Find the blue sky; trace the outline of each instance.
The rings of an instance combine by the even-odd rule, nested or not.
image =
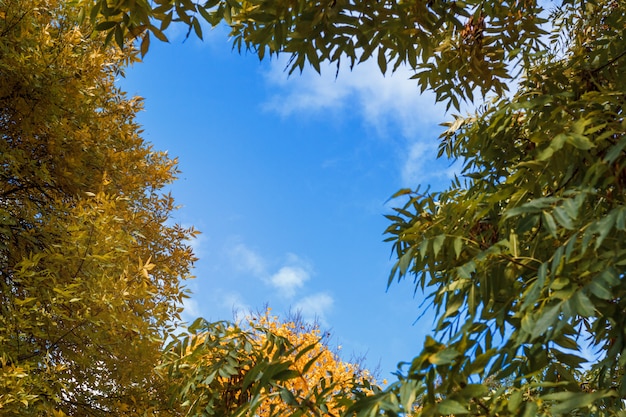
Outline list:
[[[365,355],[368,368],[380,367],[381,378],[389,376],[398,362],[410,360],[420,349],[423,338],[432,328],[431,316],[414,323],[420,314],[420,297],[414,297],[412,282],[396,283],[386,292],[386,284],[392,261],[390,244],[382,242],[388,222],[383,216],[395,202],[384,203],[396,190],[421,184],[441,188],[447,184],[455,166],[435,159],[440,123],[451,117],[427,95],[421,96],[408,71],[401,70],[393,76],[382,77],[374,62],[361,65],[351,72],[343,68],[335,80],[335,68],[324,68],[321,76],[311,69],[288,77],[283,59],[260,62],[255,55],[233,53],[224,30],[218,29],[205,34],[204,43],[192,37],[184,42],[183,33],[169,32],[171,44],[153,43],[145,61],[128,70],[120,85],[130,94],[145,97],[145,111],[138,116],[147,141],[179,158],[180,178],[172,185],[172,193],[181,207],[173,220],[184,225],[193,225],[203,233],[193,244],[200,259],[195,268],[196,279],[187,283],[194,296],[186,303],[185,319],[202,316],[210,320],[233,319],[234,315],[269,307],[281,317],[298,310],[307,321],[317,319],[323,329],[332,332],[332,345],[341,346],[344,360]]]

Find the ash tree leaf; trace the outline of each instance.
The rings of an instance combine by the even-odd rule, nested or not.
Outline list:
[[[558,415],[566,414],[576,409],[583,409],[592,405],[596,401],[603,398],[612,397],[616,395],[615,391],[611,390],[604,390],[592,393],[570,392],[559,392],[552,394],[548,394],[541,397],[544,400],[559,400],[551,408],[551,412]]]
[[[562,302],[553,306],[545,308],[541,313],[538,318],[534,323],[531,334],[533,339],[534,339],[542,335],[558,321],[561,311]]]
[[[467,408],[457,401],[448,399],[441,401],[437,406],[437,411],[443,415],[460,415],[469,414],[469,410]]]
[[[459,352],[455,350],[457,349],[448,348],[429,356],[428,361],[435,365],[443,365],[450,364],[460,356]]]
[[[435,257],[438,255],[441,250],[446,238],[446,236],[442,234],[435,237],[432,241],[433,252]]]

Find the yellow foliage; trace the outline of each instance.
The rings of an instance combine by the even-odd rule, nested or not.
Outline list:
[[[244,322],[244,327],[226,322],[209,323],[200,318],[191,326],[188,334],[179,336],[167,349],[161,373],[168,380],[172,403],[180,405],[180,413],[190,416],[200,416],[206,413],[223,416],[235,416],[252,415],[260,417],[299,416],[339,416],[356,397],[372,393],[375,386],[371,374],[356,364],[343,361],[328,345],[327,335],[323,335],[318,326],[306,324],[298,320],[282,322],[268,311],[264,314],[248,317]]]
[[[315,389],[319,389],[322,382],[329,385],[333,384],[333,393],[349,392],[353,387],[355,380],[359,381],[366,380],[373,382],[373,378],[368,371],[353,363],[345,362],[339,357],[338,353],[332,350],[325,341],[328,335],[324,335],[317,325],[311,325],[298,320],[281,322],[277,316],[271,316],[269,308],[264,315],[250,318],[251,324],[268,330],[275,335],[286,338],[293,346],[304,348],[313,345],[315,346],[305,354],[297,358],[298,350],[290,353],[288,359],[294,361],[291,367],[300,373],[298,377],[285,381],[284,386],[298,398],[310,398],[314,393]],[[274,396],[259,407],[257,414],[261,417],[267,417],[271,416],[270,410],[279,415],[283,410],[287,415],[289,408],[279,396]],[[322,415],[336,416],[340,414],[341,408],[331,397],[329,401],[325,403],[326,409]],[[263,344],[265,335],[259,334],[259,343]],[[275,352],[268,352],[269,356]]]
[[[134,52],[104,47],[102,38],[92,36],[92,27],[77,25],[77,13],[68,2],[60,0],[0,0],[0,214],[0,415],[139,415],[159,407],[154,369],[160,358],[162,341],[170,334],[184,295],[180,280],[188,276],[194,257],[186,240],[196,232],[167,223],[175,206],[173,199],[159,191],[176,176],[176,162],[144,143],[134,117],[141,108],[140,99],[126,97],[115,85],[115,78],[128,62],[135,60]]]

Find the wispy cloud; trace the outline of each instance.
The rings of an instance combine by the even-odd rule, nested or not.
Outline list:
[[[443,159],[435,163],[437,157],[438,149],[438,143],[434,141],[415,141],[409,147],[402,167],[401,176],[402,185],[408,187],[413,187],[418,184],[428,185],[442,181],[447,181],[460,174],[463,164],[461,160],[454,161]]]
[[[292,253],[288,253],[280,268],[275,273],[271,275],[267,281],[273,287],[284,297],[291,298],[295,295],[297,291],[303,287],[305,283],[311,278],[313,271],[312,265],[306,260]]]
[[[249,273],[258,278],[266,276],[266,262],[261,255],[243,244],[239,243],[234,246],[230,252],[230,256],[235,266],[239,271]]]
[[[285,60],[274,61],[265,75],[268,83],[275,92],[270,97],[265,105],[266,109],[282,115],[321,113],[358,115],[364,125],[374,129],[380,137],[394,137],[400,148],[398,155],[399,176],[403,186],[414,186],[420,183],[429,183],[450,177],[451,173],[443,167],[441,172],[433,170],[432,162],[436,159],[438,142],[437,137],[441,130],[439,124],[446,119],[445,105],[435,103],[434,94],[428,91],[421,95],[415,80],[411,80],[412,70],[402,66],[393,74],[382,75],[375,62],[371,61],[358,65],[351,72],[347,67],[340,70],[335,79],[335,68],[328,66],[324,67],[321,75],[308,68],[302,73],[288,77],[284,70]]]
[[[301,315],[304,320],[308,322],[319,322],[323,327],[328,325],[327,319],[328,315],[332,309],[334,302],[332,296],[326,293],[318,293],[303,298],[296,303],[293,307],[294,310]]]
[[[437,143],[433,141],[432,142],[422,141],[417,141],[410,145],[402,168],[401,177],[403,185],[409,186],[422,183],[426,176],[433,176],[433,170],[428,168],[432,165],[432,161],[435,159],[437,150]]]
[[[228,293],[223,296],[222,307],[229,308],[231,309],[233,314],[234,320],[238,322],[242,320],[246,317],[250,315],[251,307],[245,302],[240,294],[236,293]]]
[[[270,284],[286,297],[290,298],[294,296],[296,292],[296,290],[304,286],[304,283],[310,279],[310,273],[302,267],[298,266],[283,266],[274,274],[268,280]]]
[[[188,323],[191,323],[197,318],[201,315],[200,309],[197,302],[192,298],[184,298],[182,304],[183,309],[182,316],[182,320]]]
[[[228,251],[232,266],[239,274],[243,274],[250,278],[254,278],[273,289],[273,294],[277,294],[284,299],[291,299],[304,287],[306,282],[310,280],[313,274],[313,267],[307,260],[292,253],[288,253],[280,258],[282,260],[275,260],[268,259],[264,256],[243,243],[238,243],[230,247],[229,252]]]
[[[375,127],[380,133],[385,132],[390,124],[397,125],[405,137],[412,137],[419,133],[425,124],[437,124],[444,113],[443,107],[435,105],[434,96],[430,93],[420,94],[416,81],[409,79],[413,73],[407,67],[401,67],[393,74],[382,75],[374,61],[368,61],[356,66],[351,72],[347,66],[342,67],[335,78],[336,70],[331,66],[324,67],[321,75],[308,68],[301,74],[288,77],[285,71],[285,60],[280,59],[273,62],[265,76],[267,81],[276,92],[266,103],[266,108],[285,116],[301,112],[305,112],[344,109],[360,114],[365,124]]]

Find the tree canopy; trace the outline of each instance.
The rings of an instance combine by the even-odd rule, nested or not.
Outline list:
[[[464,162],[463,172],[445,191],[402,190],[395,196],[408,200],[391,215],[388,231],[398,261],[388,282],[412,277],[418,290],[424,290],[439,317],[433,338],[428,338],[422,352],[400,370],[400,381],[378,397],[356,405],[352,410],[364,415],[406,413],[419,398],[422,415],[453,414],[496,415],[617,415],[623,407],[626,385],[624,374],[624,277],[626,225],[624,208],[625,148],[623,109],[625,93],[624,4],[611,0],[592,2],[574,0],[546,3],[531,1],[327,1],[227,1],[200,3],[162,1],[156,5],[103,10],[98,4],[90,9],[100,28],[122,39],[125,33],[144,36],[144,53],[147,30],[156,34],[177,19],[201,36],[201,17],[214,26],[224,20],[230,27],[235,48],[253,50],[261,57],[277,53],[289,53],[292,71],[308,63],[319,71],[321,62],[353,64],[375,58],[382,72],[405,64],[414,70],[417,84],[436,93],[436,99],[458,109],[464,100],[478,105],[474,116],[454,116],[441,138],[440,155]],[[508,380],[496,390],[490,380]],[[516,91],[507,95],[510,84]]]
[[[355,366],[342,362],[320,340],[318,328],[297,328],[264,315],[245,329],[230,323],[208,323],[200,319],[181,336],[180,321],[181,303],[185,295],[181,280],[188,278],[195,259],[188,242],[197,232],[171,223],[175,201],[161,190],[177,176],[176,161],[150,147],[142,138],[135,116],[141,108],[141,99],[127,97],[114,83],[128,63],[137,61],[136,51],[112,46],[86,22],[79,26],[79,10],[62,1],[12,0],[0,4],[0,265],[0,414],[27,416],[172,416],[196,414],[236,415],[254,410],[264,416],[305,414],[308,410],[337,409],[339,398],[355,396],[350,390],[368,380]]]
[[[519,73],[519,64],[529,64],[535,54],[545,49],[544,41],[546,17],[537,0],[467,1],[427,0],[406,1],[398,0],[373,1],[367,0],[212,0],[197,3],[187,0],[160,0],[154,3],[142,2],[120,2],[113,4],[104,0],[81,0],[86,15],[97,23],[95,29],[107,32],[108,40],[114,39],[121,47],[127,38],[141,38],[141,53],[148,52],[151,34],[162,40],[167,40],[165,31],[172,22],[181,22],[201,38],[203,21],[214,27],[223,22],[230,26],[234,49],[254,51],[261,58],[281,53],[290,54],[290,70],[303,69],[307,62],[320,72],[322,62],[353,65],[374,58],[383,73],[405,64],[416,71],[415,78],[423,90],[429,89],[435,92],[438,99],[458,108],[463,100],[472,100],[475,92],[500,94],[508,90],[507,81]]]
[[[417,290],[425,290],[439,316],[436,328],[440,340],[428,339],[421,354],[405,366],[400,382],[389,391],[396,400],[408,391],[419,397],[425,414],[515,415],[622,415],[626,393],[624,332],[626,243],[625,203],[626,143],[623,109],[626,96],[624,32],[626,25],[624,5],[617,2],[566,2],[552,11],[553,32],[548,47],[525,67],[517,92],[510,97],[496,97],[479,108],[474,117],[455,117],[441,138],[440,154],[464,161],[463,175],[442,192],[402,190],[408,201],[389,218],[392,223],[387,230],[398,259],[389,281],[413,277]],[[508,383],[494,391],[486,382],[508,378]],[[401,400],[393,412],[403,409]]]
[[[130,38],[141,38],[140,53],[147,53],[151,35],[163,40],[169,23],[180,20],[201,37],[201,18],[213,26],[223,21],[230,26],[235,48],[254,50],[260,58],[277,53],[289,53],[291,69],[302,69],[307,62],[319,71],[321,62],[352,65],[375,58],[382,72],[408,64],[420,89],[433,91],[438,100],[458,109],[465,100],[478,106],[473,116],[454,116],[441,137],[440,156],[462,160],[464,169],[446,190],[433,192],[420,188],[397,192],[398,204],[387,232],[398,260],[388,281],[413,279],[417,289],[425,293],[439,317],[433,338],[427,339],[421,353],[399,370],[399,380],[384,391],[357,401],[344,413],[363,416],[404,415],[415,410],[421,415],[623,415],[626,392],[625,296],[626,220],[624,187],[626,183],[625,58],[626,5],[616,0],[541,2],[533,0],[483,1],[414,0],[410,1],[210,0],[200,5],[187,0],[117,2],[82,0],[83,16],[121,46]],[[55,193],[70,177],[43,156],[25,157],[19,151],[3,164],[6,168],[19,164],[22,173],[41,169],[45,194],[20,177],[5,182],[3,240],[15,239],[13,219],[22,227],[19,257],[5,250],[3,304],[4,351],[2,371],[15,374],[13,404],[31,400],[30,391],[42,398],[46,372],[63,372],[67,365],[83,375],[73,336],[74,331],[98,329],[109,321],[68,319],[66,313],[82,306],[81,283],[71,271],[87,271],[116,249],[112,242],[151,241],[142,228],[116,229],[122,237],[106,239],[112,228],[102,228],[98,240],[90,240],[90,225],[133,215],[151,201],[159,214],[172,208],[144,190],[135,194],[109,179],[110,171],[90,171],[92,155],[77,159],[80,182],[66,182],[69,192]],[[31,126],[62,127],[78,136],[55,106],[40,115],[39,106],[65,86],[83,79],[78,69],[50,86],[34,67],[31,82],[2,82],[2,97],[9,97],[2,121],[7,146],[18,147],[30,133],[33,143],[50,132],[12,131],[27,117],[54,115],[56,119]],[[153,271],[179,251],[130,247],[127,267],[109,274],[119,277],[143,276],[144,285],[168,285]],[[70,379],[70,395],[54,397],[61,403],[80,405],[83,397],[98,397],[89,404],[105,404],[106,394],[138,386],[118,383],[89,386]],[[20,22],[33,20],[42,12],[17,13],[9,6],[2,13],[2,35],[23,43],[22,31],[34,30]],[[158,306],[129,300],[116,310],[96,296],[95,302],[115,324],[115,313]],[[101,373],[122,378],[107,356],[112,348],[94,341],[83,348],[102,354]],[[245,357],[247,339],[232,339],[227,326],[217,333],[238,357]],[[60,33],[64,20],[60,15],[51,26],[38,25],[37,37]],[[70,247],[64,275],[49,272],[59,269],[58,247]],[[55,43],[45,38],[27,45],[28,56]],[[43,370],[20,380],[18,363]],[[19,66],[19,48],[11,47],[16,61],[2,70],[3,77]],[[32,233],[45,233],[47,242],[44,246],[27,239]],[[193,338],[178,350],[186,358],[187,346],[207,346]],[[104,103],[96,104],[91,115],[106,116]],[[73,228],[60,227],[57,216],[67,216]],[[171,269],[176,277],[185,273],[185,261]],[[41,357],[42,347],[49,348],[59,356]],[[51,88],[44,96],[33,95],[41,85]],[[34,280],[57,285],[23,287]],[[77,155],[54,153],[70,162]],[[287,401],[294,392],[278,390]],[[152,331],[164,322],[148,322]],[[73,145],[72,152],[85,152],[83,147]],[[84,314],[100,310],[85,306]],[[152,339],[136,336],[138,344]],[[91,275],[102,276],[100,267]],[[44,388],[59,393],[60,387]]]
[[[91,415],[139,415],[160,409],[160,385],[153,370],[160,360],[162,344],[179,318],[184,293],[180,281],[189,276],[194,257],[187,241],[195,232],[170,223],[170,215],[175,206],[171,197],[160,190],[176,176],[176,161],[150,148],[140,136],[140,130],[134,118],[141,105],[140,100],[126,97],[114,84],[116,76],[135,53],[105,46],[102,37],[90,37],[90,26],[77,26],[77,11],[62,1],[11,0],[0,2],[0,413],[4,415]]]
[[[224,322],[210,323],[200,318],[190,326],[188,332],[180,335],[168,345],[160,371],[168,382],[171,407],[178,407],[182,414],[192,416],[214,415],[221,416],[237,416],[252,415],[260,417],[296,416],[339,416],[358,398],[380,391],[371,374],[354,363],[345,362],[328,346],[328,334],[323,335],[318,326],[305,323],[297,319],[281,322],[267,310],[264,314],[248,316],[239,324]]]

